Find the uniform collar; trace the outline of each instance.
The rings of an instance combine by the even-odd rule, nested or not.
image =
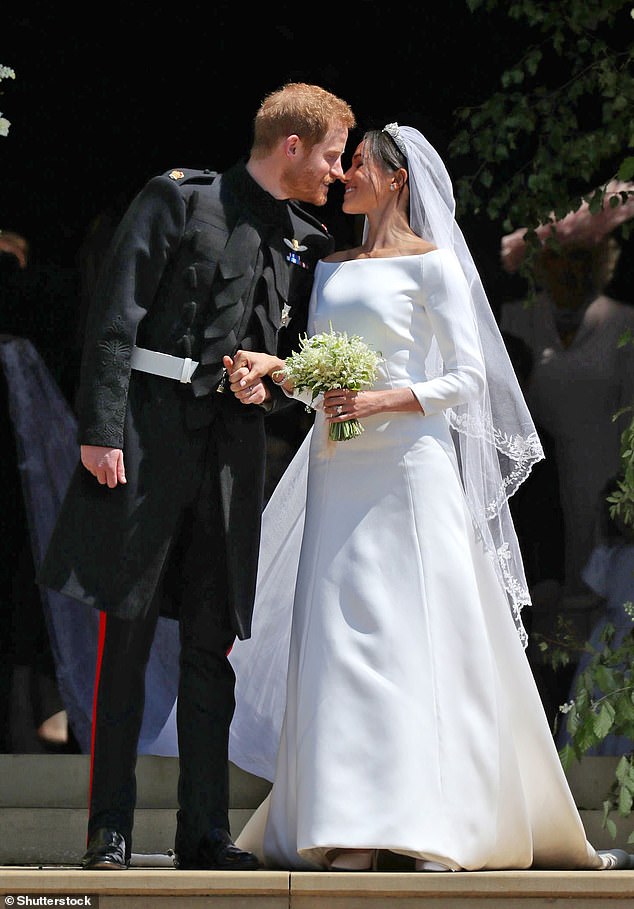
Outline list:
[[[278,200],[260,186],[249,173],[246,168],[246,159],[243,159],[227,170],[224,178],[231,190],[238,200],[262,222],[268,225],[280,225],[286,227],[289,223],[289,213],[287,200]]]

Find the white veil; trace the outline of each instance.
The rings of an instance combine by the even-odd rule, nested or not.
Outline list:
[[[509,507],[508,500],[528,476],[533,465],[544,457],[541,444],[477,269],[463,235],[455,219],[455,205],[450,177],[440,156],[420,132],[412,127],[390,124],[385,129],[405,156],[409,175],[411,227],[418,235],[440,247],[453,249],[465,274],[471,293],[471,300],[479,333],[482,357],[487,373],[485,395],[481,401],[462,405],[447,411],[459,457],[464,487],[472,513],[486,546],[495,554],[498,577],[507,594],[515,623],[524,645],[528,643],[520,614],[523,606],[530,602],[521,553]],[[427,376],[442,375],[443,365],[438,346],[434,344],[427,359]]]

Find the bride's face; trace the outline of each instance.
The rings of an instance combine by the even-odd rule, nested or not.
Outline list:
[[[371,160],[364,156],[363,141],[354,150],[350,167],[346,171],[343,178],[345,186],[342,208],[347,214],[366,214],[380,206],[385,197],[390,191],[392,175],[378,166],[376,162]]]

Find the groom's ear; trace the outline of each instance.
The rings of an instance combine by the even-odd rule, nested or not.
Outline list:
[[[292,158],[296,155],[301,144],[301,140],[299,136],[295,134],[292,134],[284,140],[284,150],[286,157]]]

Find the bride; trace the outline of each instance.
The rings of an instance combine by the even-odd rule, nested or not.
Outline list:
[[[418,871],[543,868],[584,869],[634,866],[624,851],[602,855],[589,844],[565,777],[525,654],[526,636],[519,613],[530,600],[507,500],[544,455],[471,255],[455,220],[451,182],[441,159],[417,129],[391,124],[365,134],[345,175],[344,212],[367,217],[363,245],[334,254],[317,265],[309,319],[310,334],[332,329],[361,337],[383,356],[376,384],[369,391],[331,390],[317,398],[314,426],[266,507],[253,638],[235,644],[230,657],[238,678],[230,757],[236,764],[273,782],[271,793],[237,839],[240,847],[255,851],[268,868],[363,870],[375,867],[380,850],[409,857]],[[283,383],[286,393],[302,398],[283,374],[284,361],[267,355],[241,350],[227,363],[233,392],[245,405],[263,402],[268,380]],[[330,424],[359,419],[365,432],[345,442],[329,441]]]

